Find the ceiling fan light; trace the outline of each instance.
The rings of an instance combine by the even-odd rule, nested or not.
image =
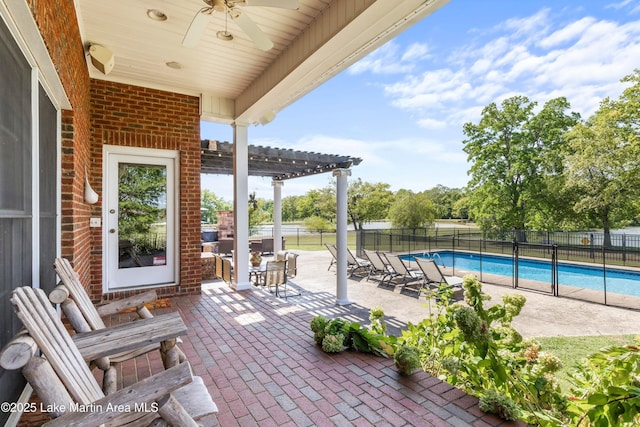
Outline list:
[[[230,32],[226,31],[218,31],[216,34],[217,38],[222,40],[225,41],[229,41],[233,40],[233,36]]]
[[[224,12],[226,9],[226,5],[224,0],[213,0],[212,5],[213,10],[217,12]]]
[[[146,13],[149,18],[156,21],[165,21],[168,19],[166,14],[161,11],[157,9],[148,9]]]

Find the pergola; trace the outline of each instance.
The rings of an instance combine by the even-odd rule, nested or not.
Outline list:
[[[336,214],[336,240],[341,248],[346,248],[347,236],[347,178],[350,174],[350,167],[361,163],[362,159],[349,156],[328,154],[260,146],[247,145],[245,155],[248,159],[245,176],[271,177],[274,190],[274,251],[282,250],[282,185],[284,180],[330,172],[336,177],[336,199],[337,203]],[[210,174],[234,174],[234,159],[237,146],[228,142],[201,140],[201,173]],[[337,282],[336,296],[338,304],[349,304],[345,269],[338,275]],[[248,223],[248,211],[241,209],[234,214],[241,217],[241,223]],[[236,263],[236,273],[244,274],[247,267],[243,263]],[[244,239],[235,239],[236,251],[245,244]],[[235,207],[239,206],[236,200]]]
[[[349,156],[320,153],[260,146],[248,145],[248,174],[252,176],[269,177],[276,181],[280,181],[323,173],[331,172],[337,169],[346,169],[361,163],[362,159]],[[207,174],[233,174],[233,144],[229,142],[224,142],[212,140],[202,140],[201,145],[201,172]]]

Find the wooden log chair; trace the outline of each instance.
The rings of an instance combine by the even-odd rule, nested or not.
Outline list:
[[[73,329],[77,334],[106,328],[102,318],[131,308],[135,308],[140,318],[152,318],[153,314],[146,308],[145,303],[156,301],[157,297],[155,291],[150,291],[97,307],[94,306],[80,281],[77,273],[66,258],[56,258],[54,262],[54,268],[62,283],[52,290],[48,299],[55,304],[60,304],[61,308]],[[184,353],[177,345],[178,340],[173,339],[159,344],[154,344],[116,354],[108,358],[93,360],[93,364],[105,372],[104,381],[106,382],[112,378],[115,380],[115,369],[113,365],[149,352],[159,350],[166,369],[186,360]],[[110,385],[107,390],[113,391]]]
[[[201,378],[193,376],[188,363],[182,363],[108,395],[104,394],[90,370],[80,350],[41,289],[18,287],[12,293],[11,302],[25,329],[6,345],[0,353],[0,365],[6,369],[21,369],[23,374],[42,402],[42,406],[54,419],[43,425],[49,427],[77,425],[88,426],[199,426],[198,421],[206,419],[218,410]],[[102,355],[120,351],[119,343],[128,348],[135,344],[134,340],[148,341],[150,336],[160,339],[175,333],[186,334],[186,327],[177,312],[148,319],[144,319],[104,330],[86,333],[84,339],[98,344],[103,350],[92,350]],[[127,335],[128,339],[122,339],[128,328],[139,332]],[[85,343],[85,348],[97,346]],[[36,354],[37,349],[41,351],[41,355]]]

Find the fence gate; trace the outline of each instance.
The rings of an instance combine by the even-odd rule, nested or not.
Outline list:
[[[512,279],[513,287],[547,293],[553,295],[557,295],[558,274],[557,249],[557,245],[553,244],[536,244],[523,242],[519,242],[514,240],[512,256],[513,264],[513,275]]]

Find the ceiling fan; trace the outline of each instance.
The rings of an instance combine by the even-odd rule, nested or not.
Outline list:
[[[214,12],[223,13],[227,14],[247,35],[261,50],[268,51],[273,47],[273,43],[261,29],[245,14],[240,10],[239,6],[258,6],[273,7],[289,9],[298,9],[298,0],[201,0],[207,5],[199,10],[192,21],[182,41],[182,45],[186,47],[195,47],[203,36],[211,17]],[[220,38],[231,37],[225,29]]]

